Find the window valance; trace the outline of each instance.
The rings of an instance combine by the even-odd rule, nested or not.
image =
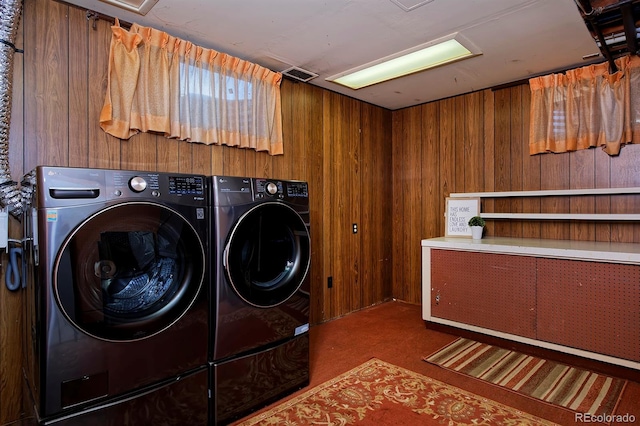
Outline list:
[[[283,148],[280,87],[282,75],[260,66],[211,49],[200,47],[155,29],[133,24],[130,30],[123,29],[117,21],[112,28],[107,91],[100,117],[100,125],[105,132],[122,139],[127,139],[140,132],[158,132],[168,137],[190,142],[224,145],[266,151],[272,155],[283,154]]]
[[[628,56],[615,60],[619,71],[613,74],[609,73],[608,62],[570,70],[563,74],[553,74],[530,79],[531,101],[530,132],[529,145],[531,154],[550,152],[558,153],[593,147],[601,147],[610,155],[618,155],[623,144],[640,142],[640,59],[636,56]]]

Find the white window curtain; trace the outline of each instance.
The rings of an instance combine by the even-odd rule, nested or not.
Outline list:
[[[554,74],[530,79],[531,101],[530,131],[529,146],[531,155],[548,152],[558,153],[593,147],[601,147],[610,155],[618,155],[623,144],[640,142],[640,59],[636,56],[627,56],[615,60],[618,72],[610,75],[608,62],[570,70],[563,74]]]
[[[272,155],[283,154],[283,145],[280,88],[282,75],[260,66],[174,37],[164,32],[135,24],[127,31],[117,22],[112,28],[107,91],[100,117],[100,125],[105,132],[122,139],[127,139],[140,132],[158,132],[168,137],[190,142],[225,145],[264,151]]]

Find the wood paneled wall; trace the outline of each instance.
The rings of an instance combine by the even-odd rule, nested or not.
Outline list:
[[[486,90],[393,112],[393,261],[393,297],[416,303],[421,302],[420,287],[420,239],[444,236],[445,199],[454,192],[511,191],[561,189],[583,189],[640,186],[640,145],[625,145],[619,156],[611,157],[598,148],[569,153],[529,156],[528,139],[530,92],[527,84],[493,91]],[[489,220],[485,232],[488,236],[521,237],[640,243],[640,225],[630,222]],[[581,196],[483,200],[481,212],[602,213],[640,213],[640,195],[618,195],[614,196]]]
[[[283,81],[282,91],[285,155],[273,157],[263,153],[227,147],[185,143],[150,134],[140,134],[124,142],[102,133],[97,122],[105,91],[110,22],[87,20],[84,10],[50,0],[25,0],[18,46],[24,48],[24,55],[16,55],[10,150],[10,164],[15,181],[38,164],[49,165],[222,174],[307,180],[310,184],[312,255],[311,322],[316,324],[392,298],[421,303],[420,239],[443,236],[445,198],[452,192],[614,187],[640,185],[640,146],[626,146],[619,157],[610,157],[598,149],[566,154],[528,156],[529,86],[525,85],[495,91],[486,90],[392,112],[303,83]],[[0,425],[19,419],[21,403],[21,320],[22,292],[13,293],[0,286]],[[625,223],[495,221],[488,223],[488,235],[608,241],[640,242],[640,225]],[[640,197],[635,196],[583,197],[483,201],[482,211],[620,213],[640,211]],[[12,219],[11,236],[20,238],[20,225]],[[358,225],[358,234],[352,233],[352,224]],[[333,287],[328,289],[327,278],[332,277]]]
[[[310,185],[313,255],[314,308],[312,314],[314,324],[390,298],[389,268],[373,267],[367,271],[369,284],[363,283],[361,275],[361,257],[369,258],[369,251],[377,258],[390,263],[390,245],[383,242],[391,234],[387,226],[392,211],[383,207],[382,198],[392,184],[382,176],[390,176],[391,138],[391,112],[305,84],[284,80],[282,84],[282,101],[285,155],[277,156],[224,146],[210,146],[167,139],[154,134],[139,134],[128,140],[120,140],[104,133],[98,126],[98,117],[104,98],[111,23],[104,20],[88,21],[84,10],[49,0],[27,0],[22,25],[24,37],[24,58],[24,75],[17,75],[14,91],[23,104],[15,107],[25,114],[12,122],[12,148],[21,147],[13,158],[12,173],[18,181],[23,173],[40,164],[62,166],[185,172],[209,175],[219,174],[307,180]],[[351,223],[360,223],[362,232],[354,237],[351,232]],[[326,277],[334,275],[334,288],[327,292]],[[371,185],[378,185],[379,193],[370,191]],[[333,262],[332,256],[347,262]]]
[[[389,299],[391,295],[391,180],[391,112],[306,84],[284,80],[281,86],[285,155],[273,156],[249,150],[176,141],[152,134],[139,134],[128,140],[120,140],[107,135],[99,128],[98,119],[105,95],[108,52],[111,34],[110,22],[87,20],[85,10],[50,0],[25,0],[18,46],[24,49],[24,54],[15,56],[12,118],[10,140],[10,165],[14,180],[20,181],[22,175],[38,165],[165,171],[212,175],[219,174],[306,180],[310,186],[312,255],[311,276],[311,323],[316,324]],[[0,286],[0,426],[19,418],[22,398],[21,347],[23,295]],[[21,225],[12,218],[12,237],[21,238]],[[358,223],[359,233],[352,234],[353,223]],[[333,288],[327,286],[327,277],[333,277]]]

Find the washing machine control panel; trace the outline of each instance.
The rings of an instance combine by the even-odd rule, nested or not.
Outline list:
[[[152,198],[173,201],[181,200],[182,203],[188,199],[197,204],[206,202],[205,196],[206,192],[205,180],[205,176],[183,174],[125,171],[113,171],[108,174],[106,178],[108,191],[107,193],[116,198],[130,197],[137,198]]]
[[[308,198],[308,185],[306,182],[290,181],[273,181],[265,179],[255,179],[255,190],[257,198],[262,198],[266,196],[282,199],[289,198],[287,199],[296,198]]]
[[[255,201],[279,200],[286,201],[297,204],[303,204],[307,202],[308,194],[308,183],[301,181],[296,181],[278,180],[263,178],[247,178],[228,176],[215,176],[213,180],[213,190],[216,195],[213,198],[213,203],[217,206],[224,206],[240,204]]]
[[[159,175],[154,173],[142,173],[127,171],[112,171],[106,174],[106,181],[107,185],[112,184],[114,188],[113,194],[117,196],[122,196],[131,192],[138,194],[146,193],[147,190],[156,191],[159,189]]]
[[[264,179],[255,179],[255,193],[257,198],[262,198],[266,196],[272,197],[283,198],[283,186],[282,182],[278,181],[272,181]]]

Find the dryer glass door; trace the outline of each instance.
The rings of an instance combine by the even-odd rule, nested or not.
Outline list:
[[[227,277],[235,292],[250,305],[261,307],[270,307],[278,305],[290,298],[300,287],[307,275],[310,263],[310,241],[308,229],[303,219],[294,209],[282,203],[274,202],[260,204],[247,212],[238,220],[229,235],[225,251],[224,265]]]
[[[193,227],[185,218],[173,210],[161,205],[149,203],[128,203],[110,207],[90,217],[77,227],[63,245],[56,259],[53,284],[58,303],[67,318],[81,330],[95,337],[107,340],[136,340],[161,332],[182,317],[196,299],[204,280],[205,247]]]

